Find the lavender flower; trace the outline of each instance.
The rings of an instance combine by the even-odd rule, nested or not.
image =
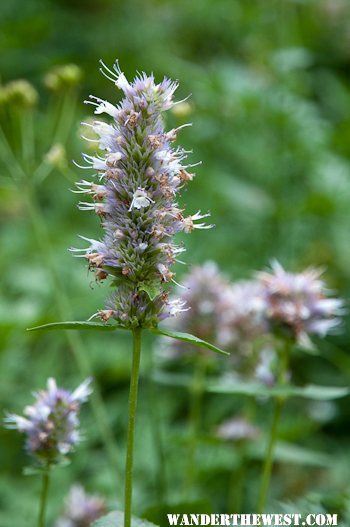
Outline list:
[[[221,306],[220,329],[218,343],[219,346],[238,351],[243,355],[247,355],[251,353],[254,340],[267,333],[267,326],[264,317],[264,305],[262,286],[255,280],[247,280],[233,283],[224,292],[221,298]]]
[[[201,266],[194,267],[190,273],[183,280],[184,288],[179,288],[177,292],[181,300],[188,306],[188,310],[177,317],[173,324],[177,330],[195,334],[204,340],[209,340],[218,346],[231,352],[231,358],[238,367],[244,357],[251,356],[254,340],[267,332],[267,327],[264,317],[264,305],[262,297],[262,288],[255,280],[232,283],[219,271],[217,265],[213,262],[207,262]],[[178,342],[173,342],[168,346],[176,353],[188,351],[188,345]]]
[[[13,414],[8,414],[5,420],[7,427],[15,429],[26,434],[26,449],[40,465],[58,464],[65,456],[73,451],[75,446],[80,440],[78,415],[81,403],[85,402],[92,391],[90,386],[91,380],[87,379],[77,389],[72,392],[57,387],[55,379],[49,378],[47,384],[47,389],[34,394],[36,398],[35,404],[25,407],[24,412],[25,417]]]
[[[301,345],[311,346],[309,335],[313,334],[323,337],[341,323],[339,316],[342,312],[343,302],[339,299],[329,297],[325,284],[320,278],[322,271],[310,268],[301,273],[289,273],[275,260],[272,264],[272,272],[261,272],[256,276],[263,288],[263,295],[266,306],[266,317],[270,324],[272,332],[276,328],[280,331],[284,329]]]
[[[173,326],[176,330],[193,334],[203,339],[218,345],[222,328],[222,322],[226,306],[226,300],[230,290],[230,284],[226,277],[220,272],[217,266],[214,262],[208,261],[202,265],[193,267],[191,271],[185,276],[182,282],[183,286],[177,288],[177,293],[181,302],[188,308],[173,321]],[[170,353],[181,354],[191,349],[188,344],[185,344],[179,341],[169,341],[169,347]],[[196,347],[195,353],[199,353]]]
[[[242,417],[235,417],[237,418],[232,418],[225,421],[218,427],[217,432],[217,436],[220,438],[231,441],[236,441],[253,440],[258,438],[260,431],[256,426],[252,425],[249,421]]]
[[[124,98],[117,106],[93,96],[86,102],[95,106],[95,115],[106,114],[111,119],[108,123],[98,120],[89,125],[94,131],[103,154],[94,156],[83,154],[87,169],[91,168],[98,172],[98,183],[81,180],[76,192],[87,194],[92,201],[82,201],[79,205],[80,210],[94,211],[100,218],[104,233],[101,241],[82,237],[90,245],[85,249],[71,249],[88,260],[89,268],[94,271],[97,280],[111,279],[116,291],[103,310],[98,313],[102,320],[114,319],[126,328],[157,326],[159,321],[183,311],[185,304],[177,299],[170,302],[166,285],[173,280],[174,274],[170,268],[184,248],[175,244],[173,240],[174,235],[181,231],[188,233],[195,228],[206,229],[212,227],[201,222],[208,214],[197,213],[185,218],[175,199],[181,189],[194,176],[186,170],[192,166],[183,164],[188,152],[179,147],[172,146],[181,127],[165,132],[162,116],[163,112],[174,107],[173,96],[178,84],[165,78],[160,84],[156,84],[153,75],[140,74],[130,84],[116,63],[111,71],[102,62],[101,72],[124,92]]]
[[[71,489],[65,501],[65,508],[63,516],[57,520],[54,527],[89,527],[92,523],[94,521],[101,517],[106,511],[106,503],[104,499],[97,496],[88,495],[81,485],[74,485]]]

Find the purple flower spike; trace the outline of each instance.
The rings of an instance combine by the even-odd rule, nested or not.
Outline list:
[[[168,300],[168,283],[174,281],[174,273],[169,269],[185,249],[175,244],[173,238],[179,232],[189,233],[194,229],[206,229],[212,227],[202,222],[208,215],[199,212],[186,217],[175,199],[183,186],[194,177],[188,170],[194,165],[184,164],[188,152],[173,145],[182,126],[166,132],[161,114],[174,106],[173,96],[178,84],[167,79],[158,84],[152,75],[140,74],[132,82],[128,81],[116,62],[112,71],[102,63],[101,71],[125,96],[117,106],[93,96],[86,102],[94,106],[96,115],[106,114],[110,122],[102,122],[99,117],[90,125],[95,133],[102,154],[94,156],[84,154],[85,168],[92,168],[97,172],[98,182],[79,181],[76,192],[88,195],[92,201],[81,201],[78,206],[82,210],[93,211],[99,216],[104,233],[100,241],[84,238],[89,244],[86,249],[71,249],[76,255],[88,259],[89,268],[95,273],[96,280],[100,281],[110,277],[116,290],[104,309],[96,314],[104,321],[113,319],[125,327],[155,327],[160,320],[174,316],[183,310],[183,304],[177,300]]]
[[[16,429],[20,432],[26,434],[26,449],[35,458],[39,465],[56,464],[62,461],[66,455],[72,452],[75,446],[80,440],[78,415],[81,403],[84,403],[92,392],[90,385],[92,379],[87,379],[73,392],[57,387],[56,380],[49,378],[47,384],[47,389],[34,394],[36,399],[34,404],[24,409],[24,417],[14,414],[8,414],[5,420],[7,428]]]

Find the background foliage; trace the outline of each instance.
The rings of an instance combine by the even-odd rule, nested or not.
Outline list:
[[[130,78],[136,70],[153,71],[159,80],[164,74],[180,80],[179,98],[194,94],[180,112],[169,115],[169,126],[193,120],[194,126],[183,131],[180,143],[194,151],[191,161],[203,160],[182,202],[191,211],[210,209],[216,228],[208,232],[196,232],[186,240],[188,265],[214,259],[232,279],[247,277],[276,257],[290,270],[299,270],[310,264],[327,268],[326,279],[346,300],[349,296],[350,160],[350,4],[345,0],[216,0],[151,0],[122,2],[109,0],[13,0],[0,6],[1,96],[10,81],[21,78],[32,82],[40,97],[34,110],[25,109],[15,97],[10,103],[1,99],[0,214],[1,218],[0,375],[1,408],[19,412],[30,402],[30,391],[44,386],[47,376],[54,375],[60,383],[73,388],[86,372],[86,357],[92,362],[96,384],[100,387],[118,447],[117,468],[108,461],[91,407],[83,409],[83,425],[86,437],[70,467],[56,471],[48,517],[53,525],[71,482],[82,481],[90,491],[106,496],[111,507],[120,506],[125,442],[127,392],[130,362],[130,340],[126,334],[26,334],[25,327],[62,319],[85,319],[102,306],[108,288],[92,283],[81,260],[73,260],[66,247],[77,245],[77,234],[98,237],[98,221],[76,210],[76,196],[67,190],[83,175],[72,166],[71,159],[81,160],[80,122],[91,115],[82,101],[91,93],[114,101],[119,95],[98,72],[98,58],[110,65],[118,56],[122,68]],[[184,474],[188,432],[187,422],[189,398],[187,389],[151,383],[153,339],[149,338],[144,351],[136,451],[135,512],[157,522],[158,506],[167,502],[185,511],[184,501],[197,500],[188,509],[192,512],[227,511],[227,490],[238,455],[237,448],[214,440],[212,432],[223,419],[241,410],[245,398],[207,394],[204,401],[202,435],[197,454],[198,478],[190,494],[185,488]],[[280,446],[269,510],[280,510],[295,501],[294,510],[327,510],[348,515],[350,496],[347,461],[349,457],[349,401],[309,402],[290,401],[280,432],[287,444]],[[20,435],[0,429],[0,527],[33,525],[39,481],[20,472],[27,462]],[[293,365],[295,381],[347,386],[350,378],[349,325],[346,318],[342,334],[319,343],[319,356],[295,355]],[[244,512],[254,511],[263,439],[250,451],[243,507]],[[49,90],[47,72],[56,65],[75,63],[83,70],[83,81],[74,85],[64,83]],[[269,401],[259,401],[256,420],[264,430],[268,428],[270,413]],[[118,479],[118,495],[111,483]],[[180,268],[178,278],[187,270]]]

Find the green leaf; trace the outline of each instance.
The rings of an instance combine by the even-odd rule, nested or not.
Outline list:
[[[282,441],[278,441],[275,448],[274,455],[274,461],[284,463],[296,464],[300,465],[320,467],[332,466],[332,458],[327,454],[287,442]],[[264,460],[266,454],[267,443],[263,441],[257,441],[251,445],[248,451],[248,456],[252,459]]]
[[[45,474],[48,470],[51,472],[60,468],[65,467],[71,464],[71,460],[67,457],[63,456],[59,458],[61,459],[57,459],[55,463],[51,463],[48,467],[43,465],[41,466],[38,465],[34,466],[28,466],[24,467],[22,472],[24,476],[40,475]]]
[[[152,374],[152,379],[159,384],[168,386],[185,387],[190,388],[193,384],[193,376],[187,374],[171,373],[157,370]]]
[[[161,290],[160,285],[158,284],[141,284],[138,289],[141,291],[147,292],[146,293],[151,301],[152,301],[160,294]]]
[[[207,391],[214,393],[219,393],[226,394],[269,397],[283,397],[287,398],[294,397],[299,397],[307,399],[322,400],[328,400],[335,399],[347,396],[350,392],[350,390],[346,387],[341,387],[309,385],[303,387],[299,387],[290,385],[269,387],[256,383],[240,383],[232,382],[232,384],[225,383],[210,384],[207,388]]]
[[[125,330],[127,328],[117,325],[109,325],[96,322],[86,321],[67,321],[65,322],[59,322],[51,323],[27,329],[27,331],[35,331],[58,330],[86,330],[109,331],[113,331],[119,329]]]
[[[123,527],[124,512],[119,511],[114,511],[100,518],[93,523],[91,527]],[[145,520],[132,516],[131,523],[131,527],[156,527],[155,524],[149,522]]]
[[[258,383],[233,381],[229,383],[226,381],[212,383],[210,381],[205,384],[205,391],[212,393],[234,395],[242,395],[254,397],[283,397],[285,398],[298,397],[315,400],[330,400],[344,397],[350,394],[350,389],[346,387],[308,385],[301,387],[290,385],[269,387]],[[171,386],[188,387],[189,389],[193,382],[192,376],[185,374],[171,373],[160,371],[156,371],[153,376],[154,381],[160,384]]]
[[[346,387],[320,386],[316,385],[308,385],[301,388],[295,388],[296,392],[295,395],[306,398],[320,400],[327,400],[341,398],[346,396],[350,394],[350,389]]]
[[[208,349],[217,353],[225,355],[230,355],[230,353],[226,352],[215,346],[197,337],[187,333],[177,332],[161,328],[152,328],[150,329],[154,334],[166,336],[178,340],[183,341],[196,346]]]
[[[25,476],[42,475],[44,472],[45,474],[45,469],[41,467],[37,467],[27,466],[23,468],[22,474]]]

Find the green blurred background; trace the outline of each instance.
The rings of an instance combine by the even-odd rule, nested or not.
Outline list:
[[[52,486],[48,525],[53,525],[71,483],[81,480],[89,491],[106,496],[110,507],[121,507],[130,353],[130,339],[123,334],[27,334],[24,328],[60,319],[86,319],[103,305],[109,287],[94,283],[81,260],[73,260],[66,248],[79,244],[78,233],[93,238],[100,236],[97,219],[76,209],[77,196],[69,192],[73,182],[86,175],[71,165],[87,147],[80,138],[80,122],[90,118],[93,111],[82,103],[90,93],[117,103],[121,94],[98,72],[100,57],[110,66],[117,57],[129,79],[139,70],[179,79],[178,100],[192,94],[188,102],[168,115],[168,127],[191,121],[194,127],[183,130],[179,143],[192,151],[190,162],[202,161],[181,200],[189,211],[210,210],[215,229],[185,237],[188,265],[214,259],[233,280],[248,277],[275,257],[291,270],[300,270],[311,264],[325,268],[327,282],[346,300],[350,292],[350,257],[350,3],[345,0],[185,0],[172,1],[52,0],[9,0],[0,6],[1,83],[0,88],[0,260],[1,264],[0,329],[0,386],[1,408],[19,413],[31,400],[30,392],[44,386],[49,375],[70,389],[83,379],[91,363],[118,446],[116,467],[108,460],[91,405],[83,410],[82,420],[86,438],[68,468],[57,470]],[[307,450],[285,454],[276,469],[270,509],[286,503],[308,499],[317,507],[343,512],[350,508],[348,399],[323,404],[292,402],[282,427],[282,438]],[[150,381],[152,342],[151,338],[145,345],[136,448],[135,512],[153,519],[157,504],[183,502],[183,469],[186,452],[188,394],[185,389],[158,386]],[[211,429],[242,406],[240,398],[207,396],[203,418],[204,439],[198,447],[198,482],[186,501],[197,500],[189,507],[189,512],[226,511],[227,488],[238,452],[209,438]],[[27,461],[20,435],[1,429],[0,527],[31,527],[35,522],[38,479],[20,474]],[[319,342],[320,356],[297,355],[294,360],[296,381],[348,386],[350,377],[349,326],[346,319],[341,334]],[[260,465],[258,453],[250,461],[244,496],[244,512],[254,511]],[[258,419],[263,428],[269,426],[270,404],[261,403]],[[8,84],[17,79],[27,79],[37,91],[32,93],[26,85]],[[75,68],[56,70],[66,64],[78,64],[82,74]],[[187,271],[181,266],[178,276]]]

